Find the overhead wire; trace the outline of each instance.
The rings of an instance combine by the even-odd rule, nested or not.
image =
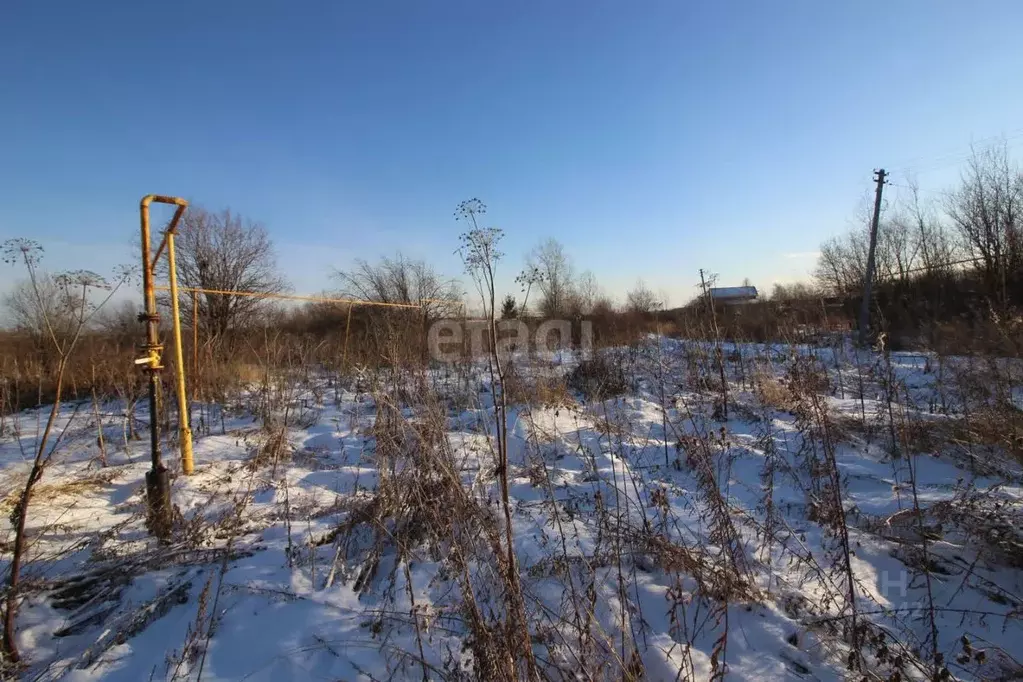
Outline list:
[[[895,169],[912,169],[917,170],[926,168],[949,161],[954,162],[970,156],[976,148],[987,147],[999,142],[1007,142],[1023,138],[1023,127],[1006,133],[990,136],[971,141],[966,147],[961,145],[951,150],[934,155],[930,154],[913,157],[895,162],[891,166]],[[919,165],[922,161],[924,166]]]
[[[939,190],[916,187],[909,185],[905,185],[897,183],[887,183],[892,187],[915,191],[919,191],[933,194],[937,194],[948,197],[953,196],[952,193],[946,190]]]
[[[420,309],[426,304],[433,303],[456,304],[464,307],[464,302],[460,301],[440,299],[421,299],[420,303],[395,303],[320,296],[285,294],[275,293],[212,289],[197,287],[178,287],[179,291],[189,293],[198,293],[218,295],[228,295],[259,298],[329,303],[386,307]],[[156,284],[155,289],[163,291],[169,291],[169,286]]]
[[[960,147],[954,151],[933,155],[924,155],[904,160],[891,164],[894,173],[902,175],[907,178],[911,175],[928,173],[960,164],[970,159],[973,154],[979,149],[989,149],[999,143],[1005,144],[1007,149],[1015,148],[1023,139],[1023,129],[1018,129],[1006,134],[990,136],[973,141],[966,147]]]

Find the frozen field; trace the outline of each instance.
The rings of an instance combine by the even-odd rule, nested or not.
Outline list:
[[[541,679],[929,679],[936,673],[963,679],[1021,679],[1023,526],[1018,458],[1010,437],[1000,442],[997,417],[1023,408],[1019,367],[915,355],[855,354],[849,347],[725,346],[723,372],[713,346],[653,338],[639,348],[604,351],[598,363],[566,354],[540,362],[517,357],[508,389],[509,494],[514,546],[536,676]],[[159,545],[145,532],[144,476],[149,467],[146,409],[134,414],[142,440],[127,439],[123,404],[100,405],[106,464],[101,463],[92,403],[64,405],[54,455],[29,505],[30,549],[18,621],[24,680],[308,680],[485,679],[508,664],[500,658],[515,621],[507,609],[504,511],[495,470],[493,388],[479,364],[337,378],[321,372],[282,369],[279,377],[225,403],[194,406],[196,474],[172,481],[177,524],[172,544]],[[8,418],[0,445],[6,566],[13,534],[10,520],[47,407]],[[985,376],[1009,377],[1001,393]],[[178,468],[176,449],[166,444],[166,461]]]

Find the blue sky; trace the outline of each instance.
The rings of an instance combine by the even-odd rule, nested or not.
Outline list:
[[[299,293],[328,288],[331,268],[400,251],[460,276],[454,208],[462,198],[483,198],[493,224],[506,230],[504,280],[508,288],[530,246],[551,235],[564,243],[579,269],[591,269],[610,292],[619,295],[640,277],[679,304],[693,294],[700,267],[719,273],[723,285],[749,278],[760,287],[807,276],[820,241],[849,227],[871,186],[872,168],[886,166],[898,184],[914,168],[924,189],[938,190],[951,183],[972,141],[1005,135],[1016,150],[1023,149],[1023,50],[1018,49],[1023,6],[1018,0],[910,0],[882,3],[809,1],[456,1],[364,2],[10,3],[0,24],[0,238],[31,236],[46,246],[48,267],[104,269],[134,259],[138,198],[148,192],[180,195],[209,208],[229,207],[265,224],[278,247],[280,264]],[[1,267],[0,290],[10,287],[17,271]]]

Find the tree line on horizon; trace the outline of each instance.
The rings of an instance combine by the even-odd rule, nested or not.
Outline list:
[[[945,191],[925,193],[912,181],[896,202],[886,202],[877,235],[875,296],[872,305],[880,329],[906,343],[934,343],[952,323],[960,328],[986,327],[994,315],[1003,323],[1017,318],[1023,303],[1023,173],[1004,145],[977,150],[963,167],[959,184]],[[505,295],[499,311],[501,317],[578,318],[585,316],[603,319],[624,315],[642,319],[657,313],[666,320],[710,314],[720,315],[725,334],[765,339],[771,330],[754,330],[760,319],[777,318],[780,310],[802,308],[804,321],[819,324],[829,313],[821,301],[840,302],[840,312],[851,318],[862,294],[869,241],[869,217],[865,211],[859,226],[823,242],[811,281],[775,285],[770,293],[752,306],[713,311],[702,293],[680,308],[669,309],[666,294],[654,292],[640,279],[618,305],[590,270],[578,271],[565,246],[553,238],[543,240],[524,256],[516,281],[521,291]],[[264,225],[237,213],[192,207],[182,217],[177,242],[179,284],[185,287],[256,292],[270,296],[288,291],[287,279],[277,266],[274,245]],[[334,270],[335,289],[326,295],[372,302],[418,306],[423,320],[461,314],[465,292],[459,279],[444,275],[430,263],[398,253],[375,260],[357,259],[350,267]],[[270,324],[297,333],[326,334],[348,321],[345,306],[314,302],[288,307],[252,297],[198,294],[199,326],[205,339],[222,340],[246,328]],[[71,314],[61,293],[60,278],[41,273],[34,284],[24,280],[2,299],[7,328],[41,337],[43,317],[58,320]],[[135,328],[136,303],[125,301],[95,317],[94,328],[126,334]],[[180,300],[184,325],[192,326],[193,307],[189,293]],[[357,326],[382,311],[367,308],[355,314]],[[165,258],[157,274],[166,279]]]

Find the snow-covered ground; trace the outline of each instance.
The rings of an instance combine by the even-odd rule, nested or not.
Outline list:
[[[1023,679],[1015,650],[1022,641],[1023,565],[1019,472],[1011,458],[995,448],[921,436],[963,419],[954,377],[963,364],[921,355],[857,355],[847,347],[724,346],[728,384],[726,419],[711,345],[655,338],[638,349],[617,349],[611,362],[625,377],[625,393],[600,400],[570,399],[544,405],[515,404],[509,411],[510,496],[515,549],[535,661],[544,679],[707,679],[727,669],[727,680],[846,679],[851,641],[859,640],[869,669],[926,680],[938,650],[952,675],[966,679]],[[482,517],[503,518],[493,452],[494,409],[487,372],[447,367],[430,369],[418,390],[438,397],[430,413],[402,396],[313,374],[274,404],[278,423],[289,406],[282,448],[273,447],[273,429],[254,416],[257,398],[203,408],[203,429],[196,410],[195,475],[174,477],[171,494],[179,516],[173,542],[161,546],[145,532],[144,476],[149,467],[148,439],[123,442],[123,404],[102,405],[106,466],[101,463],[92,404],[65,404],[57,426],[58,448],[29,508],[30,548],[17,629],[25,679],[355,680],[471,678],[480,668],[465,597],[466,584],[490,624],[502,621],[501,581],[494,557],[452,557],[454,543],[431,535],[431,523],[464,509],[450,493],[389,504],[437,506],[401,518],[426,519],[417,535],[398,519],[368,513],[382,483],[438,468],[400,450],[381,454],[377,420],[394,404],[393,418],[415,425],[441,415],[441,445],[468,500]],[[46,407],[13,416],[0,442],[0,477],[5,518],[23,486]],[[825,467],[831,456],[838,468],[860,630],[851,634],[841,525],[824,511],[834,494]],[[789,404],[797,367],[827,375],[819,403]],[[567,354],[541,366],[518,357],[515,371],[524,378],[570,375],[580,360]],[[456,519],[450,532],[470,534],[459,547],[486,547],[485,526],[459,529]],[[14,533],[5,519],[4,571]],[[176,449],[168,442],[164,458],[176,467]],[[137,413],[143,435],[148,415]]]

